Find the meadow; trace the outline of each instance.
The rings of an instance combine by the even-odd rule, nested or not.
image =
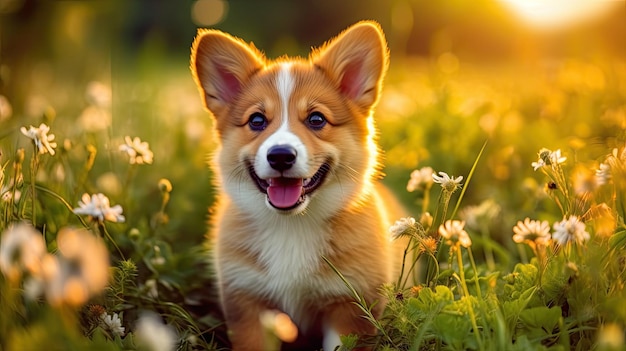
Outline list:
[[[382,98],[376,112],[380,144],[385,153],[384,183],[394,190],[412,216],[398,219],[388,235],[411,237],[407,252],[422,268],[403,267],[404,276],[381,289],[381,300],[389,301],[383,317],[375,320],[356,290],[353,296],[378,333],[361,339],[344,336],[345,350],[365,344],[381,350],[625,350],[626,304],[626,65],[607,57],[562,57],[540,62],[474,63],[447,52],[431,57],[402,56],[392,60]],[[170,67],[164,72],[154,65],[121,75],[87,74],[66,80],[54,61],[34,66],[25,89],[0,94],[0,350],[222,350],[229,346],[218,307],[205,235],[215,194],[206,158],[216,144],[211,135],[211,124],[186,65]],[[265,320],[268,334],[279,341],[292,326],[276,315]],[[18,78],[7,65],[0,66],[3,82]],[[409,274],[417,276],[417,285],[406,285]]]

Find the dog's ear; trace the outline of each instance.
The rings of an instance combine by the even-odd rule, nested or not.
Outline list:
[[[355,102],[360,107],[366,109],[372,108],[378,100],[382,86],[382,81],[388,65],[388,47],[381,28],[376,22],[364,21],[353,25],[335,38],[326,43],[323,47],[312,54],[311,59],[316,65],[324,70],[337,85],[338,89],[348,98]]]
[[[250,76],[263,67],[265,60],[264,56],[253,47],[240,40],[220,31],[214,30],[199,30],[192,47],[191,60],[191,69],[195,80],[199,88],[206,107],[217,116],[238,95]]]

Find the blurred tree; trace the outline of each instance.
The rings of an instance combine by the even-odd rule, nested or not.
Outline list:
[[[291,1],[287,0],[222,0],[227,2],[228,12],[222,22],[214,26],[254,43],[271,57],[287,54],[306,55],[311,46],[317,46],[349,25],[361,19],[373,19],[379,21],[385,30],[395,58],[401,57],[405,54],[437,57],[449,51],[462,61],[493,62],[515,59],[533,63],[544,57],[578,56],[583,57],[602,56],[626,58],[626,20],[626,7],[619,7],[600,21],[549,33],[537,31],[517,21],[514,14],[502,4],[494,0],[432,2],[424,0],[344,0]],[[7,95],[18,110],[23,104],[22,98],[35,89],[50,89],[54,79],[85,81],[119,70],[123,74],[167,66],[186,67],[191,43],[197,29],[191,18],[191,10],[197,0],[171,1],[163,0],[107,1],[74,2],[68,1],[0,0],[0,64],[12,72],[1,76],[0,93]]]

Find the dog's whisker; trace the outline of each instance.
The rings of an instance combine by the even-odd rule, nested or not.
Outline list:
[[[247,168],[242,165],[238,165],[230,171],[226,180],[224,181],[233,182],[237,184],[238,184],[238,192],[242,192],[241,186],[246,183],[247,179],[245,178],[247,177],[246,172]]]

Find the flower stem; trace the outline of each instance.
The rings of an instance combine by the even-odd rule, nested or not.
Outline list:
[[[470,295],[467,287],[463,265],[462,258],[459,245],[457,245],[455,250],[457,257],[457,262],[458,264],[462,287],[464,296],[468,305],[468,311],[470,319],[474,333],[478,346],[480,350],[484,350],[483,344],[479,334],[479,331],[473,307],[471,302],[469,299]]]
[[[488,143],[488,138],[483,144],[475,160],[462,188],[461,192],[458,198],[451,217],[454,218],[457,212],[464,197],[466,191],[473,176],[474,172],[483,153]]]
[[[36,144],[32,144],[34,145],[34,151],[33,156],[31,162],[30,176],[31,180],[31,214],[32,218],[31,220],[34,227],[36,227],[36,193],[35,189],[36,189],[35,185],[37,170],[39,163],[38,157],[39,153]]]
[[[538,271],[538,286],[540,287],[542,286],[542,282],[543,274],[546,268],[547,268],[546,251],[546,246],[544,245],[537,245],[533,243],[531,247],[533,250],[537,259],[539,268]]]
[[[452,193],[452,192],[445,190],[443,190],[442,198],[441,202],[442,210],[441,222],[438,224],[441,224],[445,222],[448,208]],[[435,227],[437,228],[440,226],[438,225]]]
[[[126,199],[128,195],[128,190],[132,181],[133,180],[137,170],[136,164],[131,164],[128,169],[126,175],[123,188],[122,198]]]
[[[474,282],[476,286],[478,300],[482,300],[482,294],[478,278],[478,273],[473,255],[473,254],[470,248],[467,248],[468,254],[472,268],[474,272]]]
[[[21,177],[23,182],[22,171],[22,165],[24,158],[24,149],[19,149],[16,154],[16,155],[13,167],[14,172],[13,177],[12,183],[10,187],[11,191],[8,204],[5,208],[5,214],[4,218],[5,222],[3,227],[6,227],[11,220],[13,219],[14,215],[14,211],[16,199],[16,194],[20,181]]]
[[[432,186],[432,183],[427,183],[427,184],[424,191],[424,198],[422,204],[422,213],[426,213],[430,204],[430,190]]]
[[[406,248],[404,250],[401,268],[401,270],[396,283],[396,288],[400,290],[404,288],[404,286],[400,286],[404,274],[406,259],[409,250],[412,245],[413,240],[414,240],[413,236],[411,236],[408,243]]]
[[[121,260],[126,260],[126,259],[121,250],[113,238],[108,232],[103,222],[97,221],[95,227],[95,231],[102,237],[106,237],[113,245],[120,256]]]
[[[439,221],[439,213],[441,206],[437,206],[433,218],[433,222],[430,228],[435,230],[435,232],[441,222],[442,224],[443,222],[444,221]],[[438,199],[438,203],[441,204],[443,200],[443,195],[444,191],[443,188],[440,192]]]
[[[86,148],[88,155],[87,160],[83,168],[83,171],[75,185],[73,191],[73,196],[76,197],[78,196],[80,187],[85,187],[85,184],[88,178],[89,173],[93,167],[97,153],[96,147],[89,143]]]
[[[412,262],[411,266],[407,272],[406,278],[405,279],[402,285],[402,289],[404,289],[406,286],[416,266],[418,261],[421,256],[419,253],[412,258]]]
[[[487,225],[483,223],[481,226],[481,235],[483,239],[483,244],[485,256],[485,261],[486,259],[487,266],[490,271],[495,271],[496,268],[495,263],[494,255],[489,236],[489,230]]]
[[[435,263],[433,264],[434,268],[430,268],[432,266],[429,266],[428,272],[427,275],[426,284],[429,285],[431,279],[434,279],[439,276],[440,272],[440,268],[436,257],[434,253],[430,252],[428,254],[429,258],[430,256],[430,261]],[[434,272],[434,278],[431,278],[431,274],[432,276]]]

